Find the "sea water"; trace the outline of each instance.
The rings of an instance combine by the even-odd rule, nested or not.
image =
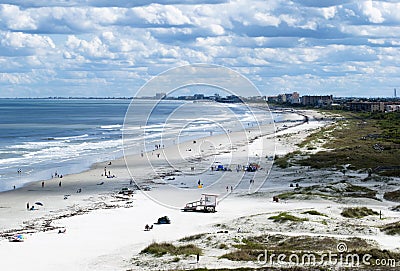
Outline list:
[[[89,168],[93,163],[112,160],[123,156],[123,126],[126,113],[131,101],[127,99],[0,99],[0,191],[11,190],[13,186],[20,187],[29,182],[51,178],[56,172],[60,175],[80,172]],[[264,122],[271,121],[271,115],[261,110],[251,110],[243,104],[197,103],[165,100],[158,103],[154,107],[154,101],[147,100],[135,100],[135,120],[131,121],[126,133],[138,142],[145,140],[146,149],[137,149],[137,152],[148,151],[162,141],[163,145],[176,144],[183,141],[242,129],[246,127],[257,125],[261,118]],[[151,114],[141,114],[141,112],[148,112],[151,106]],[[176,130],[180,130],[177,138]]]

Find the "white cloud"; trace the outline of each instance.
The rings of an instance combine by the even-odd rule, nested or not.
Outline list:
[[[400,3],[389,1],[332,0],[328,1],[243,0],[221,1],[204,0],[202,4],[186,1],[173,0],[152,2],[145,0],[134,1],[124,0],[111,3],[105,0],[73,1],[57,1],[58,5],[40,0],[14,0],[0,6],[0,66],[1,80],[5,85],[14,83],[29,88],[44,88],[75,92],[86,87],[97,95],[101,95],[103,88],[107,91],[129,89],[162,71],[183,64],[202,62],[224,65],[243,71],[262,88],[269,89],[292,88],[298,90],[330,87],[339,93],[349,87],[371,90],[376,84],[374,80],[385,83],[385,74],[391,78],[391,84],[400,83],[400,79],[393,79],[400,60]],[[42,81],[47,84],[39,87]]]
[[[39,55],[47,53],[47,50],[51,50],[55,48],[55,45],[53,41],[50,37],[34,34],[28,34],[20,32],[0,32],[0,48],[2,48],[3,54],[9,55],[7,54],[23,55],[32,55],[37,54]],[[1,56],[1,50],[0,53]]]
[[[169,5],[165,6],[158,4],[153,4],[143,7],[136,7],[131,10],[134,15],[150,24],[156,24],[163,25],[161,24],[174,25],[179,25],[190,24],[191,22],[188,17],[183,14],[181,10],[176,7]]]
[[[367,16],[370,22],[375,23],[380,23],[384,22],[385,19],[382,16],[382,14],[379,8],[378,9],[372,1],[373,0],[369,0],[362,3],[362,10],[363,14]]]
[[[87,41],[83,39],[80,39],[72,35],[67,37],[66,46],[70,51],[68,53],[70,59],[73,55],[77,56],[80,55],[81,57],[88,58],[114,58],[114,54],[110,52],[108,46],[102,42],[100,38],[95,37],[91,40]]]

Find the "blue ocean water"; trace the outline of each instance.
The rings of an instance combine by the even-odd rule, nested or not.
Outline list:
[[[123,155],[122,146],[122,133],[125,115],[131,100],[120,99],[0,99],[0,191],[11,190],[13,186],[20,187],[27,183],[43,179],[49,179],[53,173],[64,174],[80,172],[88,168],[94,163],[118,158]],[[169,101],[163,101],[154,108],[154,102],[145,100],[135,102],[135,119],[131,120],[129,128],[138,128],[128,131],[129,135],[140,141],[145,139],[149,148],[163,137],[165,145],[177,143],[175,130],[180,128],[180,136],[179,141],[202,137],[215,133],[220,133],[224,132],[216,122],[230,123],[231,130],[242,129],[237,121],[253,125],[255,121],[247,107],[240,105],[227,105],[200,103],[187,106],[189,102]],[[182,124],[187,120],[188,116],[192,117],[192,121],[182,129]],[[261,111],[257,112],[267,119],[271,116]],[[140,113],[147,112],[149,107],[152,107],[150,116]],[[142,127],[144,117],[146,127]]]

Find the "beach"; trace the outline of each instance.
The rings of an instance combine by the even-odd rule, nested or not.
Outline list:
[[[346,199],[341,202],[320,198],[310,200],[294,199],[273,202],[272,197],[289,189],[297,178],[307,176],[308,180],[301,182],[302,187],[320,184],[328,179],[341,180],[341,173],[300,168],[284,170],[272,165],[273,161],[269,157],[282,156],[297,149],[297,145],[313,132],[334,122],[335,117],[328,117],[311,109],[299,112],[284,111],[284,120],[276,124],[276,134],[270,133],[270,126],[265,125],[223,135],[214,135],[169,146],[156,151],[130,155],[120,159],[94,164],[91,169],[84,172],[32,183],[15,190],[1,193],[0,212],[0,252],[2,256],[0,268],[5,270],[158,270],[191,269],[197,267],[217,268],[222,266],[230,268],[239,267],[244,263],[217,258],[226,250],[207,247],[201,238],[196,243],[205,250],[199,263],[192,257],[187,257],[174,264],[169,257],[160,259],[138,253],[153,242],[175,242],[179,239],[197,234],[211,235],[216,244],[251,235],[269,234],[308,235],[324,235],[344,238],[358,236],[371,240],[380,248],[398,250],[399,238],[368,229],[397,220],[396,212],[388,210],[391,204],[362,198]],[[290,211],[297,215],[313,208],[328,215],[330,221],[337,221],[326,225],[317,219],[298,226],[274,223],[268,220],[269,216],[285,211]],[[386,219],[384,222],[375,218],[368,219],[365,225],[354,223],[340,216],[341,211],[345,206],[363,204],[382,211]],[[185,203],[199,199],[202,193],[218,193],[217,213],[182,212]],[[259,163],[260,169],[252,173],[235,169],[237,165],[245,165],[253,161]],[[154,226],[151,231],[144,231],[144,226],[153,224],[161,216],[169,216],[171,224]],[[211,171],[209,166],[232,165],[231,171]],[[135,189],[142,188],[131,195],[117,193],[123,188]],[[24,242],[9,242],[8,238],[22,233]],[[309,122],[299,121],[299,116],[308,116]],[[34,205],[36,210],[28,211],[27,204]],[[203,188],[197,188],[199,180]],[[110,178],[105,177],[110,170]]]

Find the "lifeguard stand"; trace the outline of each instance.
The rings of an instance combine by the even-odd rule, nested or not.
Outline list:
[[[198,201],[187,203],[185,207],[181,210],[185,211],[202,212],[216,212],[217,198],[218,195],[214,194],[202,194],[200,200]]]

